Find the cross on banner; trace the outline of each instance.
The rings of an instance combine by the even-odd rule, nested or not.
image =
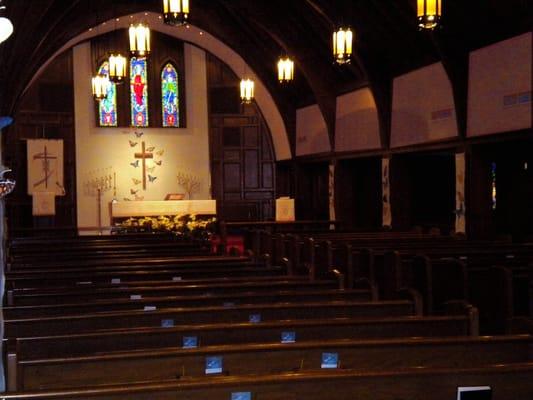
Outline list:
[[[44,147],[44,151],[40,153],[33,155],[33,160],[42,160],[42,164],[43,166],[42,170],[44,174],[43,178],[33,184],[34,188],[44,183],[45,185],[45,189],[48,189],[48,181],[54,171],[50,167],[50,160],[55,160],[58,158],[52,154],[49,154],[46,144]]]
[[[154,157],[153,153],[151,152],[146,152],[145,142],[143,140],[142,145],[142,152],[140,153],[135,153],[135,158],[137,159],[141,159],[142,161],[142,175],[143,190],[146,190],[146,159],[153,159]]]
[[[27,164],[28,168],[27,189],[28,194],[32,196],[36,192],[53,192],[57,196],[65,196],[64,184],[63,157],[63,141],[51,139],[27,139]]]

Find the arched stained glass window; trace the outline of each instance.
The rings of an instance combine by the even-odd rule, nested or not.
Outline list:
[[[137,58],[133,57],[130,61],[130,90],[131,96],[130,100],[131,114],[131,125],[137,127],[146,127],[149,125],[148,106],[148,91],[147,68],[147,63],[146,58]]]
[[[99,101],[99,126],[104,127],[114,127],[118,126],[117,117],[117,103],[116,84],[111,82],[108,89],[106,98]],[[97,73],[109,76],[109,64],[107,60],[101,64],[101,65]]]
[[[161,74],[162,104],[162,115],[163,127],[179,127],[179,100],[178,95],[179,91],[178,84],[178,75],[175,67],[171,63],[167,63],[164,67]]]

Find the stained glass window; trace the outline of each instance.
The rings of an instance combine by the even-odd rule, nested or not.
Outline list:
[[[137,58],[133,57],[130,61],[130,87],[131,97],[130,101],[131,113],[131,125],[137,127],[147,127],[149,123],[148,114],[148,91],[147,68],[147,63],[146,58]]]
[[[116,84],[111,82],[108,89],[106,98],[99,101],[99,126],[104,127],[113,127],[117,126],[117,105]],[[99,68],[98,73],[109,76],[109,64],[106,60]]]
[[[497,206],[497,199],[496,172],[497,168],[495,162],[492,162],[491,167],[491,192],[492,206],[492,210],[496,210]]]
[[[176,69],[172,64],[168,63],[163,69],[161,75],[162,101],[162,113],[163,127],[179,127],[179,111],[178,88],[178,77]]]

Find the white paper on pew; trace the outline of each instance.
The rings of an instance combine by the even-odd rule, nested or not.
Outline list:
[[[111,278],[111,283],[113,284],[117,284],[121,283],[121,279],[119,278],[113,278],[112,280]]]
[[[474,392],[485,393],[487,394],[487,399],[490,399],[491,397],[492,390],[490,386],[475,386],[473,387],[458,387],[457,390],[457,400],[462,400],[463,398],[462,393]]]
[[[130,298],[130,300],[140,300],[142,299],[142,295],[131,295]]]
[[[146,311],[156,311],[157,309],[157,307],[155,306],[145,306],[143,310]]]
[[[180,277],[174,277],[173,276],[172,281],[180,281],[183,279]]]
[[[90,285],[93,283],[90,281],[81,281],[76,283],[78,284],[76,285]]]

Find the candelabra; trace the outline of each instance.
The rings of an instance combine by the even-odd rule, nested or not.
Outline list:
[[[87,173],[87,177],[84,183],[84,191],[86,196],[96,197],[97,203],[98,230],[100,235],[102,234],[102,217],[101,213],[102,209],[102,197],[104,193],[114,189],[114,193],[116,197],[116,174],[110,166],[106,168],[93,170]]]
[[[187,174],[182,172],[178,172],[177,179],[178,185],[182,186],[188,196],[189,200],[193,199],[191,195],[199,190],[201,184],[201,180],[197,177],[191,174]]]

